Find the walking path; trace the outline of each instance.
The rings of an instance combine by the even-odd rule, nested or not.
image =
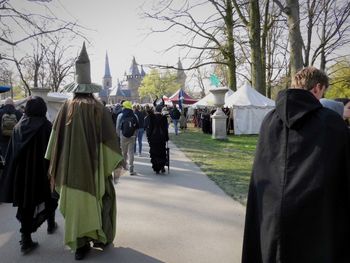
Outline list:
[[[171,149],[171,165],[169,174],[161,175],[156,175],[152,170],[148,154],[148,144],[144,142],[143,157],[135,157],[135,164],[136,176],[123,175],[116,186],[117,198],[117,235],[113,246],[108,247],[104,252],[94,249],[89,253],[84,261],[89,262],[149,263],[167,262],[172,263],[240,263],[245,208],[230,198],[210,180],[177,148],[171,142],[169,145]],[[21,262],[39,263],[44,262],[75,262],[74,255],[63,244],[63,235],[64,221],[59,212],[57,213],[58,231],[53,235],[46,235],[46,225],[44,225],[33,235],[33,239],[39,241],[39,248],[29,255],[23,257],[19,251],[19,224],[15,218],[16,209],[8,204],[0,204],[0,262],[4,263]]]

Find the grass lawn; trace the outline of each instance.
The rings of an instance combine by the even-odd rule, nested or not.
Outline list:
[[[190,127],[187,131],[178,135],[170,134],[170,140],[174,143],[194,162],[199,166],[204,173],[229,195],[242,204],[246,204],[248,187],[258,136],[254,135],[240,136],[229,135],[227,141],[213,140],[209,134],[203,134],[200,129]]]

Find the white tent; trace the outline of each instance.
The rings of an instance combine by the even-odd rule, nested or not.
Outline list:
[[[261,94],[247,84],[240,88],[232,95],[225,101],[225,107],[233,107],[234,130],[235,134],[258,134],[259,132],[262,121],[268,112],[275,107],[275,102]]]
[[[191,105],[191,107],[196,108],[201,108],[209,106],[214,106],[214,96],[210,91],[205,97],[201,99],[197,102]],[[227,99],[234,93],[230,88],[226,93],[225,96],[225,104],[227,100]]]

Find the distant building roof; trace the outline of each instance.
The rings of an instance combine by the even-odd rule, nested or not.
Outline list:
[[[136,75],[140,75],[140,74],[137,63],[136,62],[135,57],[133,57],[132,63],[130,68],[129,71],[129,75],[136,76]]]
[[[125,82],[119,82],[115,88],[111,89],[110,94],[112,96],[129,97],[131,97],[131,92],[127,87],[127,82],[123,81]]]
[[[146,74],[144,70],[142,64],[141,66],[141,73],[140,73],[143,78]]]

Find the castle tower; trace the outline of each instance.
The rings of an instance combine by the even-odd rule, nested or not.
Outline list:
[[[108,56],[107,52],[106,51],[105,64],[105,71],[104,76],[102,82],[103,82],[102,86],[102,90],[100,91],[99,96],[103,101],[108,102],[109,95],[109,91],[112,86],[112,77],[110,73],[110,70]]]
[[[178,60],[177,69],[178,67],[177,74],[177,81],[180,85],[180,88],[184,89],[185,88],[185,84],[187,76],[186,75],[183,69],[183,68],[180,58]]]
[[[135,57],[133,57],[132,63],[128,73],[126,76],[126,77],[128,84],[128,88],[130,91],[131,100],[135,101],[139,101],[139,95],[138,90],[141,84],[143,77],[140,72],[138,68],[138,66],[136,62]],[[141,68],[141,72],[143,71],[144,74],[143,68]]]

